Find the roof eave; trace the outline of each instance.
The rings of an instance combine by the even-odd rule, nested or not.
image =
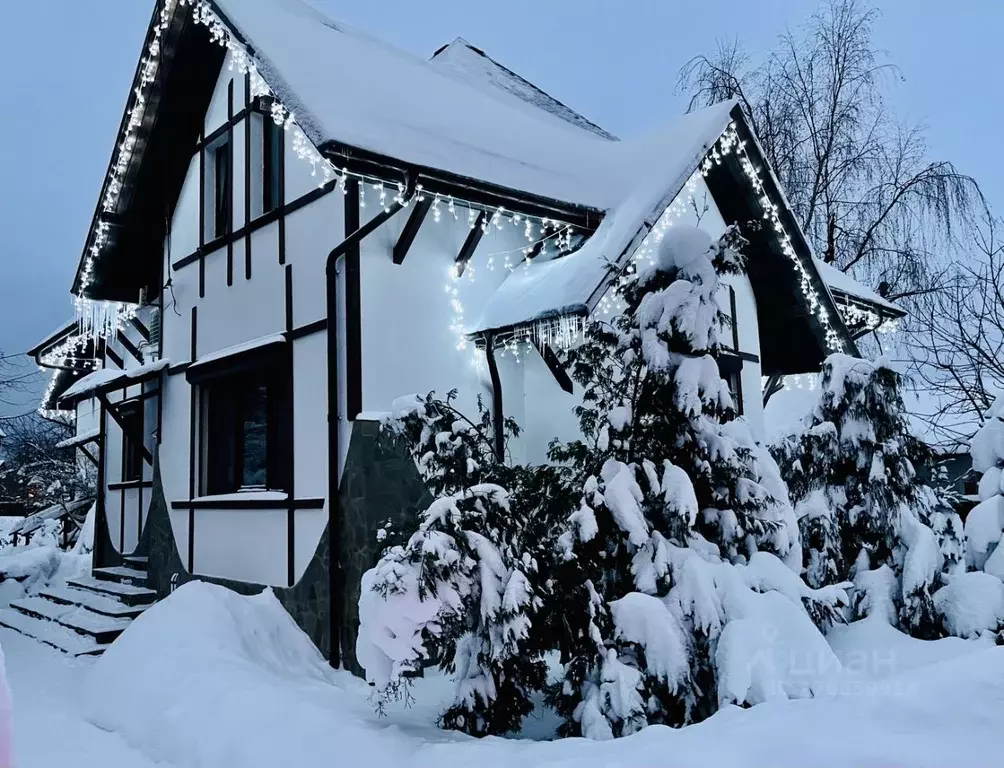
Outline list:
[[[326,140],[319,145],[319,151],[339,168],[393,182],[416,178],[426,193],[447,196],[493,208],[502,207],[510,211],[543,218],[552,218],[588,231],[594,231],[606,213],[601,209],[572,202],[555,199],[461,175],[443,169],[418,165],[333,140]]]

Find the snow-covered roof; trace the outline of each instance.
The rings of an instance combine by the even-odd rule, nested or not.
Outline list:
[[[480,319],[470,332],[501,328],[551,315],[585,311],[587,299],[607,275],[609,265],[629,247],[641,228],[657,211],[675,198],[705,156],[729,125],[735,103],[730,101],[685,115],[662,130],[641,139],[606,143],[605,149],[608,156],[620,156],[619,166],[626,177],[622,195],[589,240],[577,252],[549,261],[535,261],[513,271],[487,303]]]
[[[486,93],[516,107],[529,110],[536,117],[547,116],[562,127],[572,126],[608,140],[616,140],[616,137],[559,101],[537,86],[503,65],[461,37],[435,51],[431,61],[434,66],[480,88]]]
[[[83,445],[100,437],[100,428],[95,428],[77,434],[71,437],[57,443],[55,447],[58,449],[68,448]]]
[[[201,357],[192,363],[188,370],[193,371],[214,362],[269,346],[287,343],[287,338],[282,334],[270,334],[215,351]]]
[[[170,360],[166,358],[142,365],[124,370],[104,368],[95,371],[77,381],[62,394],[61,400],[88,395],[102,389],[106,390],[112,388],[113,384],[121,386],[124,381],[135,381],[159,372],[170,365]]]
[[[89,394],[104,386],[111,384],[125,377],[125,372],[121,370],[108,368],[101,368],[81,378],[67,389],[59,399],[67,399]]]
[[[93,498],[85,498],[57,504],[24,518],[21,522],[10,529],[7,533],[27,534],[39,528],[44,521],[61,518],[67,515],[73,516],[93,504]]]
[[[906,313],[903,309],[860,283],[848,274],[817,258],[813,258],[817,270],[829,289],[877,306],[887,310],[897,316],[901,316]]]
[[[702,123],[701,112],[676,121],[652,138],[638,142],[612,142],[585,131],[571,131],[548,114],[487,92],[483,82],[475,85],[439,66],[394,48],[366,34],[331,20],[299,0],[214,0],[229,22],[254,50],[261,73],[294,114],[310,140],[319,147],[333,141],[415,165],[432,168],[537,196],[600,210],[618,209],[656,169],[689,161],[696,125]],[[663,186],[674,175],[662,175]]]

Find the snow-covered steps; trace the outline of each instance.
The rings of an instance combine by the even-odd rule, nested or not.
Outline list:
[[[140,615],[149,605],[128,605],[115,598],[80,589],[68,587],[54,587],[44,589],[39,593],[39,597],[55,603],[63,604],[68,607],[75,606],[87,607],[92,612],[115,618],[134,618]]]
[[[123,567],[118,567],[98,568],[93,570],[93,576],[98,579],[105,581],[113,581],[128,584],[145,585],[147,574],[145,570],[140,570],[128,567]]]
[[[69,587],[114,597],[126,604],[131,606],[150,605],[156,598],[156,592],[148,588],[129,584],[124,584],[113,581],[108,581],[90,577],[82,577],[70,580],[66,583]]]
[[[100,643],[93,637],[81,634],[54,621],[32,617],[13,608],[0,609],[0,626],[6,627],[38,640],[72,656],[99,655],[108,647],[106,643]]]
[[[52,602],[39,596],[15,600],[10,603],[10,608],[35,618],[53,621],[57,621],[66,614],[74,610],[74,605],[63,605]]]
[[[137,556],[131,555],[123,558],[126,563],[131,567],[139,569],[146,569],[148,565],[148,558],[144,556]]]
[[[90,636],[99,644],[109,644],[126,629],[132,620],[128,618],[122,619],[113,618],[94,613],[85,608],[77,608],[61,616],[57,621],[61,625],[84,635]]]
[[[127,558],[128,565],[95,569],[92,575],[69,580],[66,586],[46,588],[36,595],[13,601],[8,609],[0,610],[0,624],[46,643],[71,655],[99,655],[144,611],[156,600],[156,592],[146,587],[147,575],[144,558]]]

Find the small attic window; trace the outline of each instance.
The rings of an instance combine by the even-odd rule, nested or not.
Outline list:
[[[269,114],[255,112],[251,113],[251,139],[252,153],[251,184],[252,218],[256,218],[277,209],[280,205],[280,192],[281,156],[283,149],[283,129],[275,123]]]
[[[207,241],[221,237],[230,231],[232,219],[232,149],[228,135],[224,134],[206,149],[206,171],[205,220]]]

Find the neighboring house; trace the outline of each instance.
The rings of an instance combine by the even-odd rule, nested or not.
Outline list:
[[[378,419],[401,395],[459,389],[458,407],[471,413],[480,395],[496,417],[515,417],[525,432],[509,449],[512,460],[541,461],[551,438],[573,438],[578,394],[557,360],[562,349],[580,341],[585,317],[617,312],[607,264],[643,260],[662,231],[677,221],[695,221],[715,236],[737,223],[748,239],[749,275],[729,281],[721,305],[733,320],[730,347],[719,363],[754,431],[763,432],[761,376],[815,372],[829,351],[857,351],[840,312],[849,304],[828,288],[740,110],[731,102],[690,114],[646,138],[620,141],[461,40],[424,62],[330,20],[296,0],[160,1],[74,285],[84,335],[99,338],[100,369],[71,386],[63,401],[97,403],[100,487],[95,552],[96,574],[128,564],[148,564],[148,586],[162,596],[191,577],[212,580],[246,592],[269,585],[331,661],[352,667],[360,574],[376,560],[378,525],[420,510],[425,491],[409,458],[380,435]],[[862,300],[869,314],[848,315],[852,327],[885,322],[882,304]]]

